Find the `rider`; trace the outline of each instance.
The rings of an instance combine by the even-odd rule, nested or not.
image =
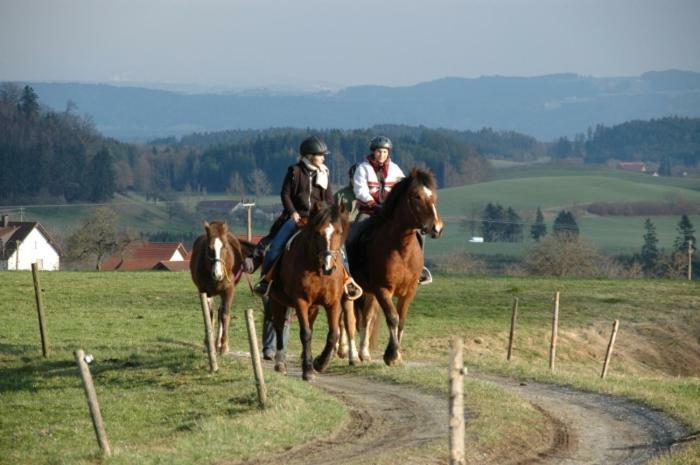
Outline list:
[[[365,161],[359,164],[353,176],[353,190],[359,206],[359,214],[350,232],[347,242],[351,243],[358,239],[368,224],[367,220],[371,217],[378,215],[381,211],[383,203],[394,185],[406,176],[400,167],[390,159],[393,146],[391,140],[385,136],[378,136],[371,139],[369,147],[371,153],[367,156]],[[419,284],[429,284],[433,280],[428,268],[423,267],[419,280]],[[417,235],[422,247],[423,243],[422,236]]]
[[[330,153],[324,141],[312,135],[301,142],[299,150],[299,161],[294,165],[290,166],[283,182],[281,193],[281,199],[284,210],[276,223],[282,223],[270,243],[269,249],[265,255],[262,267],[263,278],[255,287],[256,294],[265,295],[269,286],[269,282],[266,276],[281,253],[285,244],[301,224],[307,220],[314,205],[323,202],[330,205],[334,203],[330,182],[329,170],[324,163],[325,159]],[[358,291],[352,281],[347,288],[351,298]]]

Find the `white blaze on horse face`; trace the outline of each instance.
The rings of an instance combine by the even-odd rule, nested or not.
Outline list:
[[[224,276],[223,268],[221,258],[221,252],[223,244],[219,237],[214,240],[214,247],[215,259],[213,271],[214,277],[217,281],[223,280]]]
[[[423,187],[424,191],[427,197],[430,198],[431,198],[433,194],[431,190],[428,187],[424,186]]]
[[[443,223],[439,217],[434,203],[433,202],[432,207],[435,221],[434,226],[435,224],[435,230],[438,234],[442,231],[443,227]]]
[[[333,225],[329,224],[323,231],[326,239],[326,249],[329,253],[331,250],[331,239],[335,229]],[[326,254],[324,260],[324,267],[325,271],[329,271],[332,269],[333,265],[332,261],[333,257],[331,254]]]

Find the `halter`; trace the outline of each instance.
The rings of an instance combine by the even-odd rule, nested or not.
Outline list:
[[[213,267],[217,262],[221,262],[222,267],[224,275],[224,279],[229,282],[232,282],[232,277],[224,259],[220,258],[216,258],[215,256],[211,255],[211,248],[207,246],[206,253],[206,257],[211,263]],[[223,246],[222,249],[223,251]]]

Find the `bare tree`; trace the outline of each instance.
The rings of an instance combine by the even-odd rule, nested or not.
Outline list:
[[[229,181],[228,192],[233,195],[244,195],[246,192],[245,184],[239,172],[236,171],[231,174]]]
[[[256,196],[261,196],[266,195],[270,193],[272,189],[271,185],[264,171],[256,168],[248,177],[249,191]]]
[[[76,260],[93,260],[97,271],[101,270],[103,260],[108,256],[114,253],[122,253],[128,248],[140,240],[138,233],[130,230],[118,232],[116,224],[116,214],[111,208],[96,208],[88,218],[83,219],[77,229],[67,240],[67,250],[69,258]]]

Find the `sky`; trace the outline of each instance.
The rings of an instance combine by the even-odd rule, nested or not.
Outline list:
[[[531,76],[567,72],[590,76],[635,76],[650,70],[679,69],[700,72],[700,0],[246,0],[0,0],[0,80],[166,84],[225,89],[258,88],[336,89],[361,84],[404,86],[446,77],[476,77],[488,75]]]

